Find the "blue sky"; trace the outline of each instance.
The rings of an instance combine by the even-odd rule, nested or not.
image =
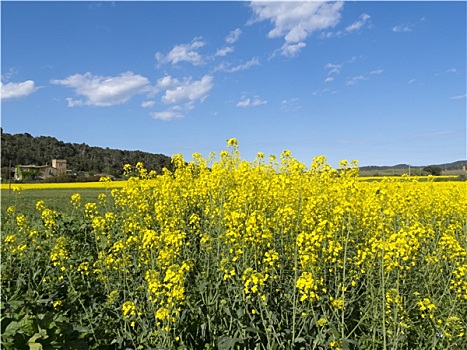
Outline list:
[[[51,136],[66,142],[171,155],[181,152],[188,161],[194,151],[205,155],[225,149],[227,139],[237,137],[243,159],[252,160],[257,152],[279,155],[284,150],[291,150],[293,156],[309,166],[314,156],[325,155],[334,167],[341,159],[358,160],[361,165],[392,165],[400,163],[427,165],[466,159],[466,2],[252,2],[23,2],[1,1],[1,76],[2,80],[1,121],[4,132]]]

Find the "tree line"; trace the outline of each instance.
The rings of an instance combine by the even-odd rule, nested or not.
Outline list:
[[[47,136],[34,137],[28,133],[18,134],[12,134],[4,133],[1,128],[1,157],[2,179],[8,178],[8,170],[10,162],[12,167],[19,165],[44,165],[51,164],[51,159],[65,159],[67,162],[67,168],[77,173],[86,173],[87,175],[100,174],[104,174],[119,177],[123,174],[123,165],[128,164],[134,165],[138,162],[142,162],[148,170],[156,170],[159,174],[165,168],[172,170],[171,158],[162,154],[154,154],[146,152],[113,149],[90,146],[84,143],[79,144],[62,142],[53,137]]]

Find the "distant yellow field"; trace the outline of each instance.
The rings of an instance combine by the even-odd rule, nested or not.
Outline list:
[[[75,188],[77,189],[100,188],[104,189],[107,188],[120,188],[125,187],[126,181],[114,181],[110,182],[84,182],[62,183],[36,183],[14,184],[11,185],[12,190],[23,190],[56,189],[71,189]],[[1,190],[7,190],[10,188],[8,184],[1,184]]]
[[[426,176],[360,176],[358,179],[363,181],[368,180],[380,180],[384,178],[395,179],[403,179],[401,178],[408,179],[426,180],[429,179],[453,179],[453,180],[457,178],[457,176],[448,175],[432,176],[428,175]]]
[[[57,189],[92,189],[121,188],[126,185],[127,181],[111,181],[109,182],[83,182],[61,183],[35,183],[15,184],[11,184],[12,190],[24,190]],[[437,179],[455,179],[457,176],[445,175],[440,176],[412,176],[408,177],[394,176],[362,176],[357,179],[364,181],[382,180],[383,178],[392,179],[415,179],[424,181],[430,178]],[[10,188],[8,184],[0,184],[0,190],[7,190]]]

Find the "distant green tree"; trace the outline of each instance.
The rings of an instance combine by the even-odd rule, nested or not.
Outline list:
[[[437,176],[441,175],[442,171],[441,167],[432,165],[433,166],[428,166],[423,168],[423,171],[428,174],[430,175]]]
[[[8,166],[5,166],[1,167],[1,181],[5,183],[9,181],[11,179],[13,179],[14,175],[14,171],[12,172],[10,168]]]
[[[139,151],[118,150],[106,148],[92,147],[85,144],[67,143],[58,140],[52,137],[46,136],[34,137],[28,133],[12,135],[4,132],[1,128],[1,166],[6,167],[11,162],[12,166],[23,165],[43,165],[50,164],[52,159],[67,159],[67,168],[76,172],[99,173],[104,172],[117,177],[122,175],[123,166],[128,163],[134,166],[138,162],[142,162],[147,169],[161,173],[164,167],[170,170],[174,170],[170,157],[160,154],[155,154]]]

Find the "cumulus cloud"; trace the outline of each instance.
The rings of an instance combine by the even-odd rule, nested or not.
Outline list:
[[[70,107],[86,105],[93,106],[111,106],[126,103],[135,95],[150,91],[151,87],[149,81],[146,77],[141,76],[129,71],[113,77],[96,76],[88,72],[84,74],[76,74],[64,79],[55,79],[51,81],[52,84],[61,85],[75,89],[76,94],[85,97],[85,100],[76,100],[72,98],[67,98],[69,108]]]
[[[367,80],[369,78],[364,77],[363,75],[359,75],[351,78],[346,82],[346,85],[354,85],[358,83],[358,82],[363,80]]]
[[[238,41],[239,38],[242,32],[240,28],[238,28],[232,31],[226,36],[225,41],[228,45],[216,51],[215,56],[222,57],[226,56],[228,54],[233,52],[235,48],[231,45]]]
[[[171,87],[176,86],[181,84],[178,79],[174,78],[170,76],[164,76],[164,77],[158,80],[156,84],[156,87],[157,91],[167,89]]]
[[[362,13],[357,21],[354,22],[350,25],[345,28],[346,31],[349,32],[355,31],[361,29],[366,23],[370,18],[370,17],[368,14],[364,13]]]
[[[242,32],[240,28],[236,28],[236,29],[230,32],[225,39],[225,40],[228,44],[232,44],[236,42],[239,38]]]
[[[394,26],[392,29],[393,32],[411,32],[413,30],[412,25],[408,24],[401,24]]]
[[[176,119],[180,119],[183,118],[183,113],[181,112],[179,108],[170,108],[166,110],[158,112],[153,112],[152,115],[153,118],[159,120],[168,121]]]
[[[328,69],[328,75],[330,75],[335,74],[335,75],[339,74],[341,70],[343,65],[341,64],[336,64],[328,63],[325,65],[325,69]]]
[[[249,69],[254,66],[256,66],[260,64],[260,62],[258,58],[255,57],[250,60],[244,63],[231,67],[229,64],[223,63],[214,70],[219,71],[224,71],[229,73],[233,73]]]
[[[285,42],[280,51],[283,56],[293,56],[297,54],[306,46],[305,41],[311,33],[331,27],[333,27],[339,22],[343,6],[343,2],[317,2],[313,1],[303,2],[278,2],[252,1],[250,5],[255,16],[252,22],[269,21],[275,26],[268,34],[268,38],[284,38]]]
[[[245,96],[242,96],[241,100],[238,102],[236,106],[239,107],[245,108],[248,107],[252,107],[262,105],[267,103],[267,100],[261,100],[258,96],[252,97],[254,98],[249,98]]]
[[[209,75],[205,75],[199,80],[194,80],[190,77],[183,78],[182,80],[177,79],[170,76],[166,76],[158,80],[155,88],[157,92],[163,92],[161,99],[162,103],[166,105],[172,105],[164,111],[153,112],[151,116],[155,119],[167,121],[183,118],[186,113],[187,113],[195,107],[195,102],[199,101],[203,102],[208,95],[213,86],[213,77]]]
[[[318,96],[326,93],[335,94],[339,91],[335,90],[332,90],[328,88],[323,88],[325,89],[314,91],[312,92],[312,96]]]
[[[193,102],[198,100],[202,101],[206,98],[208,93],[213,88],[213,77],[209,75],[205,75],[200,80],[192,81],[191,78],[185,78],[182,82],[169,76],[164,78],[158,82],[157,87],[159,88],[164,87],[166,90],[162,98],[162,102],[165,104],[175,104],[187,101]]]
[[[153,106],[154,106],[155,102],[156,101],[149,100],[151,101],[144,101],[141,103],[141,107],[145,108],[149,108]]]
[[[359,19],[355,21],[346,27],[345,30],[340,30],[336,32],[329,31],[325,32],[324,31],[320,33],[319,38],[322,39],[328,39],[336,37],[341,37],[343,36],[359,30],[365,26],[369,21],[371,17],[371,16],[365,13],[362,13],[359,17]]]
[[[18,73],[18,71],[15,67],[11,67],[7,72],[3,72],[1,75],[1,81],[4,82],[10,81],[10,80],[14,75]]]
[[[219,56],[223,57],[230,53],[231,53],[235,50],[234,49],[232,46],[228,46],[217,50],[215,56]]]
[[[235,66],[228,70],[230,72],[236,72],[246,70],[254,66],[256,66],[260,64],[259,59],[255,57],[250,60],[243,64],[242,64]]]
[[[284,43],[280,50],[279,50],[282,55],[290,57],[296,56],[306,45],[304,42],[294,43],[286,43],[288,42]]]
[[[31,80],[26,81],[17,83],[11,82],[5,84],[0,82],[1,90],[1,99],[4,100],[24,97],[29,95],[33,93],[39,88],[35,86],[35,82]]]
[[[288,112],[293,112],[298,110],[302,107],[299,103],[299,102],[298,98],[291,98],[293,99],[283,100],[281,103],[281,110]]]
[[[155,57],[159,65],[166,63],[170,63],[174,65],[180,62],[187,62],[192,64],[196,66],[201,65],[205,63],[205,58],[197,51],[201,48],[205,46],[205,42],[198,38],[194,38],[191,43],[187,44],[182,44],[174,46],[172,50],[166,55],[159,52],[155,53]]]

